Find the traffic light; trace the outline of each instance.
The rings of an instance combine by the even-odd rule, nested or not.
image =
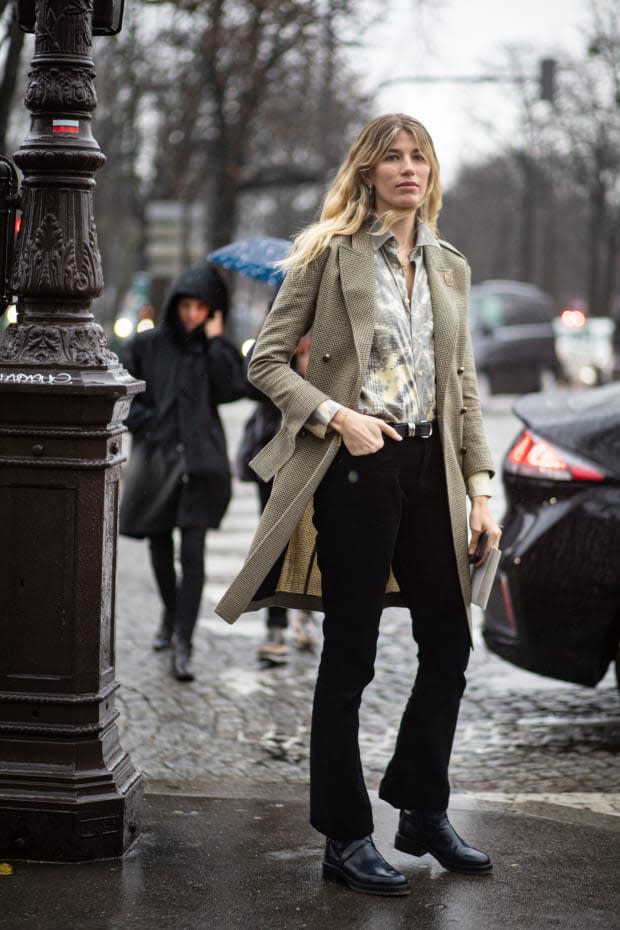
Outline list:
[[[544,58],[540,64],[540,99],[553,103],[555,94],[556,72],[556,67],[557,63],[555,59],[551,58]]]

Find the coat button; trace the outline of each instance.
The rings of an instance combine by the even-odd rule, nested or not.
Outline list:
[[[464,406],[460,410],[460,414],[462,415],[466,413],[468,408]]]
[[[325,362],[329,362],[331,359],[331,354],[328,352],[327,352],[323,354],[322,359]]]
[[[460,449],[460,454],[465,455],[467,451],[467,448],[463,446]]]
[[[464,367],[458,367],[457,370],[457,374],[462,375],[464,372]]]

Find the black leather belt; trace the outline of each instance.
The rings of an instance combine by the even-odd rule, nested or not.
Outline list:
[[[390,424],[402,438],[417,438],[426,439],[431,437],[433,433],[433,422],[424,420],[417,422]]]

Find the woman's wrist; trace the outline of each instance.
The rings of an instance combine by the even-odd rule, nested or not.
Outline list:
[[[466,482],[468,495],[472,501],[477,497],[484,497],[489,498],[492,496],[490,474],[485,470],[473,474],[468,477]]]
[[[347,407],[340,407],[339,409],[332,418],[329,423],[329,428],[341,435],[344,427],[344,423],[348,414],[351,412]]]

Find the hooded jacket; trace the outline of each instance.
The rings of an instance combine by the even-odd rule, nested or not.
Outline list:
[[[201,326],[187,333],[177,315],[177,301],[182,295],[197,298],[226,314],[228,307],[226,290],[217,272],[206,263],[188,269],[175,281],[166,301],[161,325],[151,330],[137,334],[127,348],[123,361],[132,375],[146,382],[146,391],[134,399],[127,422],[134,443],[121,506],[120,533],[140,538],[171,530],[174,526],[216,528],[220,524],[230,500],[231,482],[226,442],[217,406],[241,398],[246,392],[241,359],[235,347],[223,337],[207,338]],[[152,506],[157,494],[157,507]]]

